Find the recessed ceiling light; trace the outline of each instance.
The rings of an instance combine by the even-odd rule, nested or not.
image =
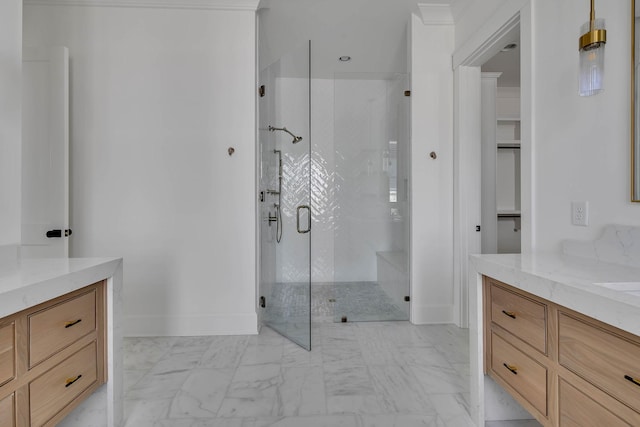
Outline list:
[[[339,57],[339,61],[343,62],[347,62],[351,60],[351,57],[347,55],[343,56],[341,56]]]
[[[505,52],[513,50],[518,46],[516,43],[511,43],[506,45],[500,50],[503,52]]]

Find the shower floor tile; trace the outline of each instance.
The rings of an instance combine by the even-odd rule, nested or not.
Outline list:
[[[308,283],[276,283],[271,286],[271,295],[267,296],[268,308],[265,314],[267,323],[292,323],[304,321],[310,314],[313,323],[328,322],[342,322],[344,317],[349,322],[387,321],[408,320],[408,301],[406,306],[397,306],[377,282],[362,282],[337,282],[315,283],[311,284],[311,302],[308,297]]]

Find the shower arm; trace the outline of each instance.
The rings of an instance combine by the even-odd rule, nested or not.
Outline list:
[[[277,130],[279,131],[283,131],[292,136],[293,138],[293,142],[294,144],[302,140],[303,138],[299,136],[297,136],[291,132],[285,127],[278,128],[273,126],[269,125],[268,130],[272,132]]]

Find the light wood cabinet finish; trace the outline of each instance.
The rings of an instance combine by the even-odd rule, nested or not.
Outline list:
[[[547,402],[546,398],[547,382],[547,372],[545,367],[539,364],[495,333],[492,333],[491,366],[492,371],[500,377],[515,390],[518,390],[522,397],[543,414],[547,415]]]
[[[634,409],[640,412],[640,345],[594,323],[578,319],[564,312],[559,312],[559,363],[571,371],[575,373]]]
[[[14,351],[10,352],[15,356],[14,378],[0,387],[0,427],[5,427],[4,422],[16,427],[38,426],[53,427],[95,390],[106,381],[106,318],[106,287],[103,281],[7,317],[0,320],[0,346],[0,361],[8,353],[1,350],[6,347],[5,334],[13,337]],[[11,421],[6,421],[4,408],[12,406]],[[64,328],[68,324],[74,324],[68,328]],[[4,373],[4,366],[0,371]]]
[[[60,303],[28,316],[29,328],[29,366],[32,367],[96,329],[96,290],[92,289],[85,294]]]
[[[603,406],[565,381],[561,380],[559,394],[561,402],[560,407],[560,427],[627,427],[630,425]]]
[[[13,322],[2,326],[0,326],[0,386],[12,380],[15,376],[15,326]]]
[[[628,333],[488,277],[484,277],[484,307],[485,372],[507,391],[544,426],[557,427],[611,427],[640,425],[640,337]],[[530,319],[528,326],[516,326],[500,316],[503,310],[521,317]],[[526,378],[516,378],[504,364],[517,370],[518,377],[526,372]],[[544,330],[544,344],[537,341]]]
[[[491,320],[500,326],[542,353],[546,355],[546,305],[535,301],[513,292],[507,290],[495,284],[491,285]]]
[[[77,396],[95,383],[97,379],[96,348],[95,342],[93,342],[29,384],[31,422],[35,425],[41,425],[50,419]]]
[[[1,400],[0,401],[0,427],[16,427],[15,411],[15,407],[14,400],[15,402],[14,394],[10,394],[10,395]]]

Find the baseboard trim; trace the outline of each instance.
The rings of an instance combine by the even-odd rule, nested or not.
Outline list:
[[[453,305],[413,305],[411,308],[411,323],[418,325],[425,324],[447,324],[454,323],[453,316]]]
[[[195,316],[173,316],[155,315],[149,316],[129,315],[125,316],[125,337],[170,336],[200,336],[223,335],[254,335],[258,333],[257,315],[253,313],[248,314],[207,315]]]

